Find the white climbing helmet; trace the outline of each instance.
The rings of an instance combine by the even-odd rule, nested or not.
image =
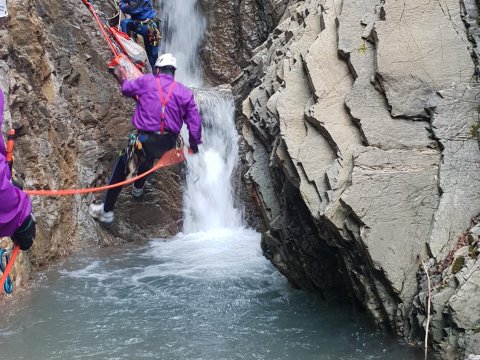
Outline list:
[[[177,59],[170,53],[166,53],[160,56],[159,56],[155,64],[155,67],[160,67],[171,66],[177,69]]]

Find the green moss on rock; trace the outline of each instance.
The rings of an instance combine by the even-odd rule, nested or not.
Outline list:
[[[458,256],[454,261],[452,265],[452,272],[453,274],[457,274],[462,269],[465,264],[465,258],[462,256]]]
[[[479,128],[480,130],[480,122],[478,122],[476,123],[472,125],[471,125],[470,129],[470,133],[472,137],[473,138],[477,138],[477,132]]]
[[[474,259],[477,259],[480,254],[480,252],[477,245],[475,244],[473,244],[469,246],[469,256]]]

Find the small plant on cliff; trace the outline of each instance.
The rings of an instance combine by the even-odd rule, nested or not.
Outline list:
[[[458,256],[454,261],[452,265],[452,272],[453,274],[457,274],[463,268],[465,264],[465,257],[463,256]]]
[[[454,255],[456,251],[465,246],[469,246],[468,233],[466,232],[460,236],[456,245],[447,255],[445,259],[441,261],[437,264],[436,269],[431,272],[431,275],[441,274],[441,273],[451,265],[452,265],[455,259],[454,260]],[[472,224],[476,224],[476,221],[475,223]]]
[[[473,138],[477,138],[477,132],[480,128],[480,122],[478,122],[476,123],[472,125],[471,125],[470,129],[470,133],[472,137]]]
[[[474,259],[477,259],[480,254],[480,252],[477,244],[471,244],[469,247],[469,256]]]
[[[367,52],[367,47],[365,43],[365,41],[358,49],[359,53],[364,54]]]

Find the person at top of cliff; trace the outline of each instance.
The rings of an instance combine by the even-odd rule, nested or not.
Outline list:
[[[36,228],[35,218],[32,214],[32,204],[27,194],[12,184],[10,167],[6,158],[6,149],[3,137],[0,134],[0,237],[10,237],[15,244],[19,245],[21,250],[28,250],[32,245],[35,238]],[[4,98],[2,91],[0,91],[0,130],[3,120]]]
[[[155,65],[155,74],[146,74],[134,80],[125,80],[122,84],[122,92],[124,96],[136,98],[137,102],[132,121],[137,131],[136,139],[131,144],[141,143],[131,152],[128,146],[116,162],[110,181],[110,185],[124,181],[127,177],[132,152],[140,160],[136,167],[139,175],[151,169],[154,161],[176,146],[177,139],[184,122],[188,129],[190,147],[194,153],[198,153],[198,145],[202,143],[202,120],[197,108],[192,91],[182,84],[174,80],[175,72],[177,68],[177,60],[172,54],[167,53],[160,56]],[[117,198],[121,191],[121,186],[107,191],[103,203],[97,204],[92,203],[89,208],[90,215],[101,222],[110,223],[114,220],[114,208]],[[146,177],[133,182],[132,196],[137,199],[143,195]]]
[[[130,17],[121,21],[121,28],[123,32],[131,35],[132,33],[143,36],[145,48],[150,65],[153,69],[158,56],[160,37],[159,21],[153,5],[152,0],[121,0],[119,5],[122,12],[131,16]]]

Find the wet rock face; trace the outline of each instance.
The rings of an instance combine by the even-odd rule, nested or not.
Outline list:
[[[468,33],[465,23],[469,21],[466,9],[474,9],[473,4],[460,4],[456,0],[428,1],[359,1],[309,0],[289,3],[277,26],[265,42],[254,50],[249,65],[233,83],[245,139],[250,150],[245,157],[249,167],[247,175],[266,227],[263,242],[264,253],[295,286],[354,299],[364,306],[378,324],[405,338],[421,337],[426,320],[420,316],[423,302],[416,298],[424,283],[418,280],[420,259],[429,259],[431,268],[449,258],[472,218],[480,213],[480,199],[477,191],[480,186],[480,151],[471,130],[478,121],[478,101],[473,98],[480,90],[474,78],[475,62],[471,54],[474,26],[472,20]],[[475,317],[467,321],[464,313],[477,308],[479,301],[467,296],[477,285],[475,267],[468,283],[463,287],[454,286],[442,299],[445,316],[433,321],[441,336],[434,339],[436,345],[446,341],[446,334],[455,327],[457,335],[472,332],[477,325]],[[460,342],[447,341],[456,352],[460,348],[479,353],[478,340],[464,336]]]
[[[16,145],[16,171],[25,179],[26,187],[51,189],[92,187],[105,184],[119,151],[126,143],[132,127],[130,120],[134,105],[134,101],[122,98],[118,84],[108,72],[106,62],[112,60],[107,47],[87,9],[79,1],[20,0],[9,3],[9,17],[0,30],[0,85],[7,97],[7,111],[3,134],[13,125],[21,128]],[[35,264],[43,264],[49,260],[87,246],[154,237],[170,236],[178,231],[181,218],[181,206],[170,204],[181,204],[180,179],[178,169],[170,168],[157,173],[147,187],[145,203],[132,202],[128,186],[119,200],[116,213],[116,225],[107,229],[101,227],[88,216],[87,207],[94,196],[51,198],[33,197],[33,207],[38,220],[38,237],[29,259]]]
[[[268,0],[215,0],[211,1],[201,0],[199,2],[208,21],[208,27],[201,53],[206,77],[214,84],[229,83],[240,73],[241,68],[247,65],[253,50],[264,42],[282,15],[287,4],[287,0],[278,0],[274,1]]]

